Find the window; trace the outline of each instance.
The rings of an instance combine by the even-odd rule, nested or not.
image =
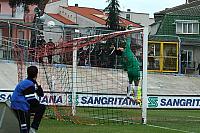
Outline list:
[[[160,44],[158,43],[149,43],[148,48],[148,70],[155,70],[160,69],[160,60],[159,62],[160,56]]]
[[[160,56],[160,45],[157,43],[153,44],[155,43],[152,43],[148,45],[148,56]]]
[[[24,31],[19,31],[18,33],[19,43],[20,45],[24,45]]]
[[[176,34],[198,34],[199,32],[199,22],[196,20],[176,20]]]
[[[66,30],[68,31],[65,31],[65,35],[64,40],[68,41],[72,39],[72,34],[70,30]]]
[[[18,34],[19,32],[18,38],[19,36],[19,39],[23,40],[24,38],[24,31],[19,31]]]
[[[193,51],[191,50],[183,50],[181,53],[181,57],[182,65],[183,65],[188,68],[192,68],[193,66]]]
[[[126,19],[128,20],[132,19],[130,17],[130,14],[126,14]]]
[[[195,24],[193,24],[193,28],[194,26],[193,31],[195,33],[199,33],[199,24],[197,23]]]

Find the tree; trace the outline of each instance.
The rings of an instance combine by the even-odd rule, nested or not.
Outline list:
[[[40,0],[9,0],[9,3],[11,7],[14,7],[21,4],[27,5],[36,4],[37,5],[38,4]]]
[[[107,0],[108,3],[109,1],[109,5],[103,10],[108,13],[108,17],[106,21],[106,23],[109,29],[112,30],[118,30],[120,29],[119,20],[120,12],[121,12],[119,8],[120,8],[120,6],[118,0]]]
[[[120,17],[120,12],[122,12],[118,9],[120,8],[119,1],[117,0],[107,0],[108,4],[109,3],[107,7],[104,9],[104,13],[105,11],[108,15],[108,18],[106,20],[106,25],[107,25],[109,30],[113,30],[116,31],[121,29],[119,23],[120,18],[119,15]],[[101,58],[103,58],[108,59],[109,57],[109,62],[115,62],[115,56],[112,56],[111,58],[111,52],[113,49],[113,45],[115,48],[117,43],[116,38],[112,38],[112,39],[107,40],[106,45],[103,46],[103,48],[105,52],[105,54],[100,56],[106,56]],[[112,63],[108,64],[108,61],[104,61],[107,62],[106,67],[112,67],[115,65]]]
[[[41,11],[41,16],[44,12],[44,11],[46,4],[50,1],[48,0],[9,0],[9,5],[13,8],[21,4],[23,4],[25,8],[29,5],[38,5],[38,7]]]

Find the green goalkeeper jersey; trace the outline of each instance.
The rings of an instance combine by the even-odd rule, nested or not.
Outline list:
[[[139,70],[139,67],[140,65],[138,61],[132,51],[130,46],[131,42],[131,38],[129,36],[126,40],[126,45],[122,55],[121,61],[123,69],[129,71],[131,71],[133,69]]]

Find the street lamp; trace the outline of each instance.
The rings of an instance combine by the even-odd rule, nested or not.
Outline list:
[[[37,34],[41,35],[39,34],[41,34],[40,31],[37,31],[43,29],[43,24],[45,20],[44,17],[44,15],[42,15],[42,11],[37,7],[34,9],[35,17],[36,15],[35,22],[35,35],[36,39],[35,37],[36,41],[35,40],[36,44],[37,47]]]

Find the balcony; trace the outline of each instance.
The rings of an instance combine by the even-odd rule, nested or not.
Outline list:
[[[24,18],[24,7],[22,5],[18,6],[15,8],[13,8],[13,9],[6,4],[4,4],[5,7],[1,10],[0,15],[0,19],[3,20],[17,20],[15,19],[19,20],[23,20]]]

